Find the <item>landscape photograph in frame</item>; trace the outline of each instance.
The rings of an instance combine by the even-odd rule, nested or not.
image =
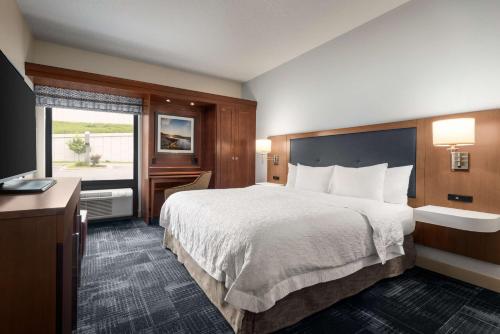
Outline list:
[[[157,152],[162,153],[194,153],[194,119],[195,118],[165,115],[158,115],[157,124]]]

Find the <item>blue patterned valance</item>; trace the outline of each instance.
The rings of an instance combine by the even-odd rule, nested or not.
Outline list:
[[[142,112],[142,106],[143,102],[141,98],[136,98],[84,91],[35,85],[36,103],[38,106],[89,110],[138,114]]]

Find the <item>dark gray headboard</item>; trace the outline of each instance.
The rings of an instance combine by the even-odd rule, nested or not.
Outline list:
[[[290,163],[295,164],[299,163],[304,165],[313,166],[320,166],[339,165],[347,167],[362,167],[387,162],[390,167],[394,167],[408,165],[413,165],[408,192],[408,197],[416,198],[416,150],[417,136],[416,128],[405,128],[399,129],[366,132],[347,134],[290,139],[290,153],[289,157]]]

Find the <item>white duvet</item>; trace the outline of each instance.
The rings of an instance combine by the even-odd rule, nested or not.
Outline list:
[[[344,277],[366,266],[385,261],[404,254],[403,247],[402,210],[395,210],[395,205],[369,200],[337,196],[321,193],[300,191],[279,187],[252,186],[247,188],[190,191],[177,193],[169,197],[161,209],[160,224],[171,232],[197,264],[218,281],[224,282],[228,290],[225,301],[239,308],[253,312],[262,312],[270,308],[279,300],[294,291],[319,283]]]

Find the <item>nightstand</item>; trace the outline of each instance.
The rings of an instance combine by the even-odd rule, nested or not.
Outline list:
[[[475,211],[464,210],[444,207],[429,205],[414,209],[415,220],[421,222],[446,227],[466,231],[488,233],[494,233],[500,231],[500,215]]]
[[[256,185],[267,186],[281,186],[281,187],[285,185],[281,184],[268,182],[256,182]]]
[[[416,243],[426,246],[469,257],[496,264],[500,264],[500,215],[488,213],[450,208],[429,205],[414,209],[416,223],[416,227],[414,236]]]

